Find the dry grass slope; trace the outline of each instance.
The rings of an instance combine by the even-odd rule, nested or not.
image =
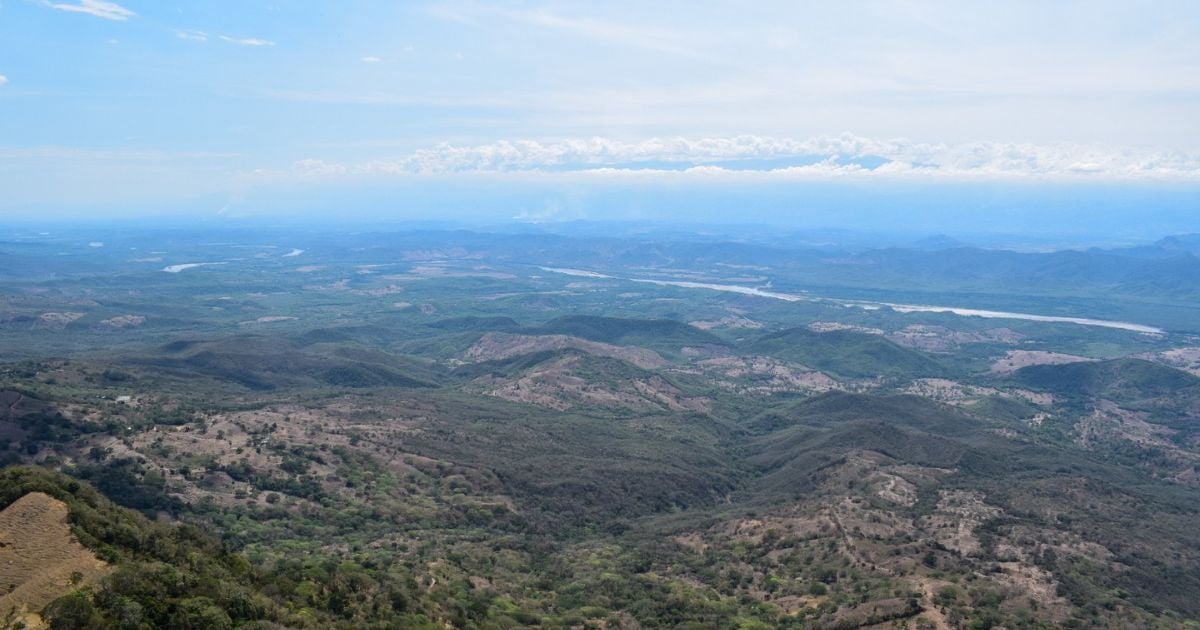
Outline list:
[[[78,588],[94,584],[109,571],[109,567],[75,539],[67,524],[68,508],[66,504],[41,492],[32,492],[24,496],[0,512],[0,593],[0,614],[8,617],[14,611],[40,611],[53,600]]]

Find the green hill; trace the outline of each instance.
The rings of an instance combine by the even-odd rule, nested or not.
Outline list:
[[[1052,392],[1066,396],[1088,396],[1109,398],[1117,402],[1130,402],[1200,390],[1200,378],[1179,370],[1140,359],[1119,359],[1107,361],[1070,363],[1057,365],[1036,365],[1023,368],[1014,373],[1013,381],[1023,386]]]
[[[1012,381],[1024,387],[1051,392],[1079,410],[1101,400],[1111,401],[1127,409],[1146,412],[1148,421],[1167,426],[1180,432],[1174,439],[1185,442],[1200,434],[1200,378],[1183,371],[1140,359],[1119,359],[1107,361],[1074,363],[1058,365],[1037,365],[1023,368],[1012,375]]]
[[[160,352],[129,358],[128,363],[182,378],[197,375],[234,383],[251,390],[265,391],[283,388],[321,385],[356,388],[375,387],[435,387],[439,374],[429,363],[366,348],[354,342],[329,340],[330,336],[322,334],[319,342],[309,339],[304,343],[277,337],[245,335],[223,340],[174,342],[160,347]]]
[[[525,331],[531,334],[564,334],[600,342],[621,345],[636,345],[658,350],[678,351],[682,346],[723,346],[727,343],[718,336],[681,322],[665,319],[631,319],[580,315],[556,318],[531,331]]]
[[[801,326],[761,336],[742,347],[745,352],[760,354],[798,363],[838,376],[850,378],[871,378],[876,376],[913,378],[946,375],[949,370],[931,358],[917,351],[902,347],[881,336],[844,330],[817,333]]]
[[[847,422],[866,420],[880,420],[925,431],[934,431],[949,435],[963,435],[977,430],[979,421],[965,415],[956,409],[918,396],[900,395],[883,396],[833,391],[813,397],[772,407],[749,421],[747,427],[759,433],[800,425],[816,428],[832,428]]]

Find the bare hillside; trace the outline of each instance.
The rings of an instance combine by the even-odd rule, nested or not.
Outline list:
[[[68,509],[66,504],[41,492],[31,492],[0,512],[0,590],[0,611],[39,611],[52,601],[76,588],[96,583],[109,570],[108,566],[78,542],[71,532],[67,523]]]

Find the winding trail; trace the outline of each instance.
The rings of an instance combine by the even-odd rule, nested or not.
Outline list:
[[[19,392],[12,392],[16,394],[16,398],[8,405],[8,409],[6,411],[6,417],[11,419],[14,414],[16,406],[21,403],[25,399],[24,395]]]
[[[837,506],[832,506],[828,512],[829,517],[836,527],[841,537],[848,556],[855,562],[865,567],[873,567],[874,571],[887,576],[900,579],[910,584],[922,594],[921,605],[923,612],[911,619],[920,619],[932,623],[937,630],[952,630],[952,626],[934,602],[936,588],[946,584],[924,576],[901,576],[891,569],[868,561],[859,550],[857,542],[843,524]]]
[[[951,630],[952,628],[945,616],[937,607],[934,603],[934,582],[930,578],[924,577],[918,577],[916,583],[923,595],[922,604],[924,611],[915,618],[921,618],[932,622],[938,630]]]

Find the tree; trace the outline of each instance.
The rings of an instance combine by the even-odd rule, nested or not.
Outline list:
[[[52,601],[43,611],[42,616],[52,630],[84,630],[99,629],[104,627],[103,620],[87,595],[80,591],[76,591]]]
[[[171,626],[183,630],[224,630],[232,628],[232,621],[227,613],[207,597],[193,597],[181,601],[171,619]]]

